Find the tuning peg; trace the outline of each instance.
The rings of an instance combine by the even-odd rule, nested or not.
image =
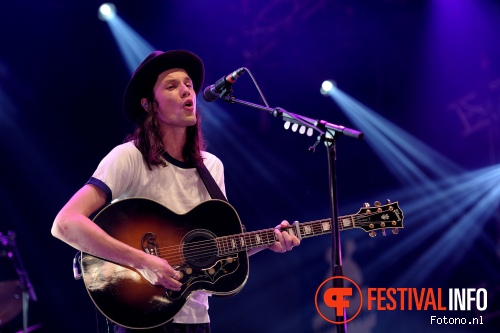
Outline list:
[[[375,238],[377,234],[376,233],[376,232],[373,230],[369,232],[369,236],[373,238],[374,236]]]
[[[393,234],[398,234],[399,233],[399,229],[397,228],[393,228],[392,231]]]
[[[380,201],[375,201],[374,204],[375,208],[376,207],[382,206],[381,205]]]
[[[391,200],[390,199],[386,199],[386,203],[389,204],[391,203]]]
[[[365,203],[362,205],[366,208],[370,207],[370,204],[369,203]]]

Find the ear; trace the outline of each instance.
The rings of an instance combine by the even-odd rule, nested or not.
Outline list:
[[[149,107],[148,109],[149,104],[147,100],[147,98],[142,98],[141,101],[141,105],[147,113],[148,111],[149,113]]]

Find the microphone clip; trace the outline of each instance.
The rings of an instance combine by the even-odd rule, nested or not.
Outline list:
[[[216,83],[205,88],[203,95],[204,101],[211,102],[219,98],[222,98],[232,93],[232,86],[236,81],[238,77],[245,73],[247,69],[245,67],[241,67],[228,75],[221,78]]]

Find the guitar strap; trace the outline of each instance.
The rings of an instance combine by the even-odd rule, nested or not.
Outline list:
[[[225,196],[206,167],[202,161],[199,166],[197,164],[196,168],[209,194],[212,199],[216,199],[228,202],[227,198]],[[169,162],[176,165],[180,162],[174,159],[165,151],[163,155],[164,159]]]
[[[227,198],[225,196],[204,164],[205,163],[200,163],[202,164],[196,167],[200,175],[202,180],[206,187],[212,199],[217,199],[228,202]],[[246,230],[245,225],[241,224],[242,228],[242,229],[245,233]]]
[[[202,163],[196,167],[200,175],[202,180],[208,191],[212,199],[217,199],[228,202],[227,198],[226,198],[210,173],[204,164],[205,163]]]

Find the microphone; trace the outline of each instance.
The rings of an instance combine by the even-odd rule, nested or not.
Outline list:
[[[212,102],[218,98],[226,95],[228,91],[234,83],[238,77],[245,73],[246,69],[243,67],[238,69],[226,76],[219,79],[216,83],[205,88],[203,95],[203,99],[207,102]]]

